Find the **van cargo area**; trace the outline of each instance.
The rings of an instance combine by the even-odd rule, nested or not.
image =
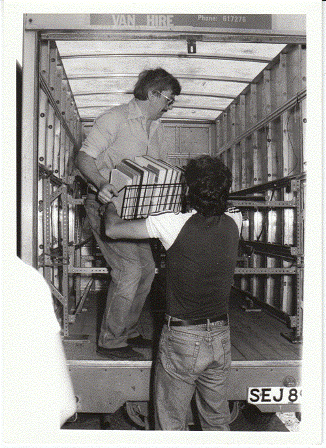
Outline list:
[[[183,90],[162,120],[165,137],[161,158],[173,165],[183,167],[190,158],[203,154],[217,155],[231,169],[233,177],[231,203],[242,211],[244,220],[230,303],[232,367],[229,401],[235,403],[248,401],[249,388],[266,388],[266,400],[257,400],[256,406],[263,412],[300,412],[300,400],[282,404],[269,399],[268,390],[273,387],[300,388],[303,309],[305,160],[306,94],[306,37],[304,16],[253,15],[135,14],[27,14],[24,18],[24,49],[22,73],[22,131],[19,229],[19,256],[42,273],[51,289],[57,315],[61,323],[64,346],[75,390],[79,412],[112,413],[126,403],[138,403],[145,415],[150,395],[152,364],[164,315],[165,293],[165,251],[157,241],[153,241],[152,249],[156,265],[156,275],[139,323],[141,334],[153,340],[153,349],[138,349],[145,357],[144,361],[119,361],[100,358],[96,353],[96,342],[107,289],[110,279],[110,272],[86,224],[84,206],[86,184],[73,162],[96,117],[106,109],[130,101],[138,74],[145,69],[163,67],[180,81]]]

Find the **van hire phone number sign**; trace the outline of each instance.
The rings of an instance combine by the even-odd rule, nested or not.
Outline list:
[[[120,29],[127,28],[156,28],[172,30],[182,27],[191,29],[202,28],[227,28],[252,29],[272,30],[272,15],[264,14],[172,14],[90,14],[90,25],[107,26]]]

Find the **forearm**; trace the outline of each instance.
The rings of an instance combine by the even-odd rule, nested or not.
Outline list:
[[[76,160],[76,164],[81,173],[91,182],[99,189],[106,184],[110,182],[102,176],[97,167],[94,158],[93,158],[81,150],[78,154]]]
[[[105,231],[108,237],[109,236],[108,234],[113,227],[118,224],[126,221],[124,220],[118,216],[117,211],[115,205],[111,202],[106,205],[104,217],[105,227]]]
[[[109,203],[106,208],[104,220],[105,224],[105,232],[106,236],[112,239],[146,239],[150,238],[146,226],[145,219],[131,220],[132,221],[121,219],[118,215],[116,209],[113,203]]]

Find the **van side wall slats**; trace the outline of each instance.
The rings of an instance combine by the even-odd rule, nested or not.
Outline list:
[[[277,181],[288,176],[300,176],[303,168],[303,153],[305,101],[305,47],[289,45],[281,53],[233,102],[216,120],[218,142],[217,153],[231,170],[234,178],[231,190],[240,192],[249,187],[263,185],[273,180]],[[280,310],[286,315],[292,316],[290,325],[294,328],[294,338],[300,339],[301,335],[302,295],[303,277],[300,266],[302,251],[302,226],[298,221],[298,207],[286,207],[286,203],[292,204],[302,194],[302,180],[291,187],[283,187],[264,190],[267,198],[277,204],[284,203],[283,208],[277,207],[252,210],[247,211],[248,221],[244,224],[242,234],[243,240],[267,242],[296,248],[294,253],[300,253],[300,257],[294,261],[283,260],[268,253],[268,248],[265,255],[253,252],[245,264],[254,271],[266,267],[270,269],[270,276],[252,275],[236,279],[236,284],[260,301]],[[297,265],[297,275],[273,275],[273,269],[287,269]]]
[[[65,74],[55,42],[41,41],[39,47],[39,60],[35,57],[33,62],[39,69],[29,79],[35,80],[35,87],[34,98],[38,99],[33,118],[37,117],[38,126],[37,141],[32,146],[37,154],[33,154],[35,162],[39,164],[39,171],[36,167],[32,170],[35,175],[39,174],[39,179],[33,183],[35,190],[35,197],[32,204],[38,206],[38,210],[32,214],[37,219],[32,225],[38,230],[33,232],[33,239],[35,259],[33,265],[39,269],[47,280],[56,299],[55,307],[62,322],[64,334],[68,336],[69,310],[69,289],[73,287],[68,271],[69,247],[74,238],[75,212],[72,196],[72,187],[70,175],[72,171],[72,160],[81,141],[80,133],[81,129],[80,119],[69,84]],[[32,44],[28,41],[26,47],[34,50],[37,55],[38,41],[33,33],[35,40]],[[30,61],[26,57],[24,71],[26,74],[30,65]],[[23,169],[23,175],[30,174],[31,160],[29,166]],[[23,259],[26,260],[26,254],[22,252]],[[25,95],[30,89],[24,88]],[[25,39],[31,37],[27,32]],[[29,129],[34,129],[30,122]],[[24,247],[30,247],[30,242]],[[24,154],[29,154],[25,149]]]

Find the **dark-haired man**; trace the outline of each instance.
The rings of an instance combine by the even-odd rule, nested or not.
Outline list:
[[[142,355],[132,349],[132,346],[149,346],[151,342],[142,338],[138,330],[137,325],[145,300],[150,291],[155,271],[155,266],[149,243],[144,241],[115,241],[104,239],[101,234],[101,205],[109,202],[113,196],[118,196],[117,189],[110,182],[110,171],[125,158],[134,159],[134,157],[147,154],[160,159],[160,151],[164,137],[160,119],[165,112],[171,109],[176,95],[180,94],[181,88],[177,79],[162,68],[142,72],[134,88],[134,98],[128,103],[107,110],[97,118],[76,159],[76,164],[82,174],[95,188],[96,192],[89,192],[85,204],[88,219],[99,247],[107,263],[111,269],[111,279],[99,337],[97,353],[104,357],[128,359],[141,359]]]
[[[184,172],[188,191],[187,196],[190,209],[187,213],[165,212],[151,215],[146,219],[131,221],[124,221],[118,217],[112,204],[108,204],[105,219],[106,234],[111,238],[159,238],[167,252],[167,301],[166,321],[162,331],[155,371],[154,396],[156,429],[171,430],[186,430],[187,426],[186,418],[191,399],[195,395],[199,418],[203,430],[229,430],[230,415],[227,398],[227,391],[231,360],[231,350],[228,314],[228,301],[236,263],[238,243],[242,222],[241,213],[234,209],[226,210],[231,180],[230,170],[218,159],[208,156],[203,156],[197,159],[190,160]]]

